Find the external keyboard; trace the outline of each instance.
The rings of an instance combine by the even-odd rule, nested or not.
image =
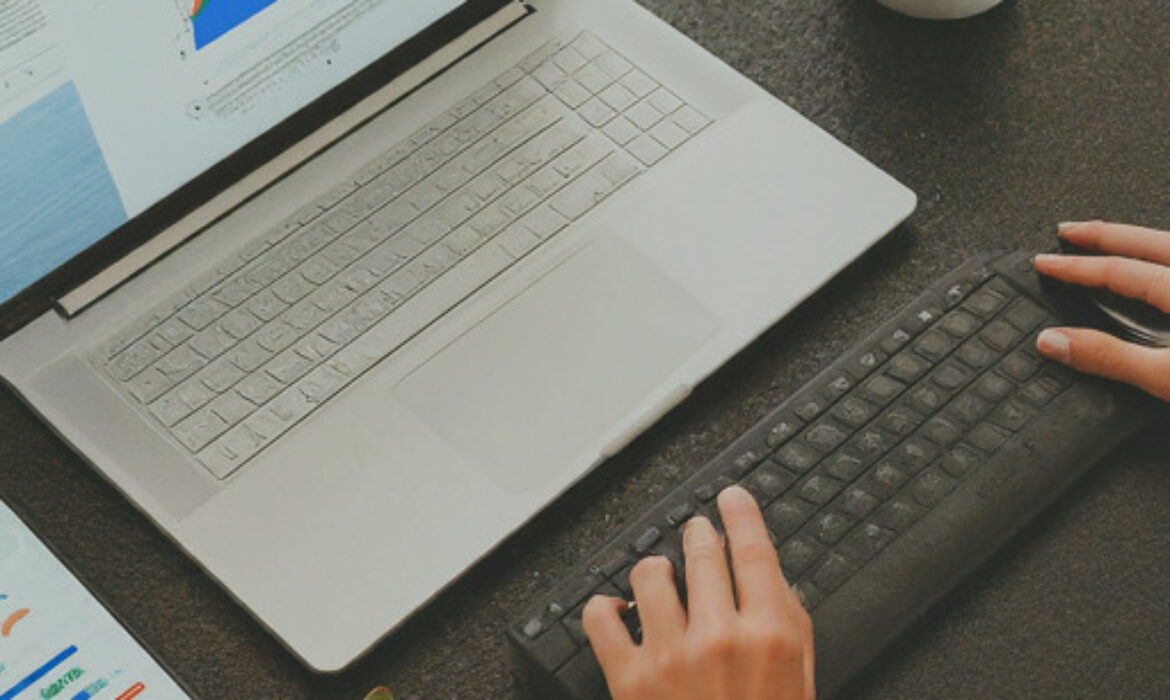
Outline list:
[[[223,480],[407,341],[709,125],[710,120],[589,32],[547,44],[288,219],[276,229],[223,262],[217,270],[114,335],[91,356],[91,362],[145,418],[162,428],[181,449]]]
[[[1117,385],[1078,375],[1044,360],[1033,350],[1038,331],[1057,322],[1030,268],[1030,255],[1013,254],[976,258],[943,279],[806,385],[655,505],[566,578],[510,628],[509,635],[523,677],[537,698],[603,699],[610,696],[582,628],[581,611],[589,596],[603,594],[631,599],[629,572],[639,558],[656,553],[672,560],[682,588],[681,524],[697,513],[719,524],[714,498],[724,487],[738,482],[758,500],[786,576],[798,592],[814,622],[818,691],[833,695],[901,630],[984,560],[1095,461],[1148,423],[1153,412],[1143,396]],[[627,621],[636,637],[639,631],[635,612]]]

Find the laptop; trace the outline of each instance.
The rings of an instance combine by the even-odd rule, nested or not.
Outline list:
[[[62,437],[310,668],[323,672],[342,670],[600,463],[687,396],[692,388],[910,214],[916,202],[910,191],[630,0],[167,0],[84,6],[46,0],[9,13],[26,31],[0,51],[4,90],[0,110],[0,320],[8,335],[0,345],[0,376]]]

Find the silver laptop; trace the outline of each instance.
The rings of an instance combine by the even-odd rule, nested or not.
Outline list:
[[[681,400],[699,382],[907,216],[916,201],[907,189],[629,0],[126,0],[116,8],[43,0],[0,10],[27,31],[1,49],[0,124],[0,320],[10,334],[0,345],[0,375],[66,440],[312,669],[343,669],[589,471]]]

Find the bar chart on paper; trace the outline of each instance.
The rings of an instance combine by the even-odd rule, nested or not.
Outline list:
[[[277,0],[191,0],[193,4],[189,14],[194,30],[195,50],[202,49],[242,24],[258,13],[277,2]]]

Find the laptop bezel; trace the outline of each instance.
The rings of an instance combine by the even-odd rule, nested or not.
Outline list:
[[[517,0],[464,0],[461,5],[340,84],[303,107],[146,210],[86,248],[0,306],[0,340],[8,337],[53,307],[56,300],[110,264],[131,252],[253,171],[397,77],[405,73],[453,40]]]

